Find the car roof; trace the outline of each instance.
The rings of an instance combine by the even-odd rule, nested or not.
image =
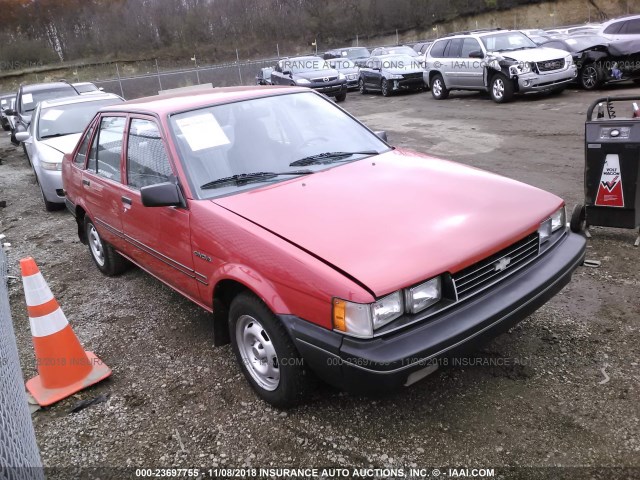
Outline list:
[[[605,27],[613,23],[615,23],[621,21],[631,20],[640,18],[640,14],[634,14],[636,15],[631,15],[619,17],[617,18],[611,19],[603,23],[602,22],[602,27]]]
[[[75,82],[71,85],[76,86],[92,85],[96,85],[92,82]]]
[[[25,84],[20,86],[21,92],[29,92],[47,90],[63,89],[67,88],[75,91],[71,85],[65,82],[47,82],[49,83]]]
[[[101,111],[114,112],[128,112],[145,113],[153,115],[164,116],[180,112],[211,106],[284,94],[310,92],[309,88],[301,87],[277,86],[243,86],[241,87],[219,87],[203,90],[186,92],[172,93],[135,99],[116,105],[104,107]]]
[[[325,61],[318,55],[302,55],[304,56],[289,57],[283,58],[279,61],[295,60],[299,60],[312,59],[316,60],[319,59]]]
[[[41,102],[41,108],[47,108],[79,103],[84,103],[88,102],[112,99],[122,99],[117,95],[109,93],[100,93],[102,94],[86,95],[82,96],[78,95],[47,100]]]

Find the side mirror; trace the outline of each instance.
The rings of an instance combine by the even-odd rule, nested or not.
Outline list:
[[[6,116],[15,116],[16,114],[15,110],[11,108],[8,108],[4,110],[5,117]]]
[[[182,197],[179,188],[175,183],[167,182],[142,187],[140,191],[142,204],[147,207],[174,206],[183,206]]]
[[[99,87],[98,90],[100,91],[104,91],[104,87]]]
[[[479,51],[471,51],[469,54],[469,58],[476,58],[480,59],[484,58],[484,55],[482,51],[478,50]]]
[[[30,139],[30,135],[28,131],[21,131],[15,133],[15,137],[18,142],[26,142]]]
[[[386,143],[388,142],[387,135],[386,131],[375,131],[374,133],[375,135]]]
[[[291,76],[292,74],[293,73],[289,70],[285,70],[281,73],[283,73],[283,75],[287,76]]]

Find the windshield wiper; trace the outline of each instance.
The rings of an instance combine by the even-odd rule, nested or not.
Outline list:
[[[305,166],[315,164],[328,164],[345,160],[355,155],[377,155],[380,153],[372,149],[371,151],[345,152],[327,152],[309,156],[292,162],[289,166]]]
[[[54,133],[56,134],[52,134],[41,136],[40,139],[44,139],[51,138],[60,137],[70,135],[73,133]]]
[[[264,181],[283,175],[305,175],[314,173],[310,170],[297,170],[299,171],[277,172],[259,172],[239,174],[214,180],[200,186],[200,189],[213,189],[227,185],[232,184],[239,186],[245,185],[247,183]]]

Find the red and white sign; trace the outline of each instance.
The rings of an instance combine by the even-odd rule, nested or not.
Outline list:
[[[595,206],[624,207],[624,200],[622,183],[622,179],[619,161],[619,156],[616,154],[608,154],[605,159],[605,163],[603,169],[599,186],[595,203]]]

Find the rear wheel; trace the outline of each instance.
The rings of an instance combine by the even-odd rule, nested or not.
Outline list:
[[[381,82],[381,92],[384,97],[387,97],[391,95],[391,90],[390,92],[389,85],[387,79],[385,79],[383,78]]]
[[[582,68],[578,74],[578,78],[579,84],[583,89],[588,90],[593,90],[597,89],[601,87],[603,83],[603,76],[601,70],[597,68],[594,62],[586,65]]]
[[[514,88],[512,83],[505,75],[501,73],[496,73],[493,77],[490,83],[490,89],[489,89],[492,100],[497,103],[505,103],[510,101],[513,97],[514,92]]]
[[[431,90],[433,98],[437,100],[441,100],[446,99],[449,95],[449,91],[446,87],[443,78],[439,73],[433,77],[431,84]]]
[[[229,313],[229,325],[232,348],[245,377],[258,396],[275,407],[284,408],[295,406],[305,398],[311,384],[311,377],[284,326],[262,301],[250,292],[244,292],[235,297],[230,306]]]
[[[114,250],[112,246],[102,240],[92,221],[87,217],[85,217],[85,233],[91,256],[98,269],[104,274],[108,276],[115,276],[125,271],[129,265],[127,261]]]

